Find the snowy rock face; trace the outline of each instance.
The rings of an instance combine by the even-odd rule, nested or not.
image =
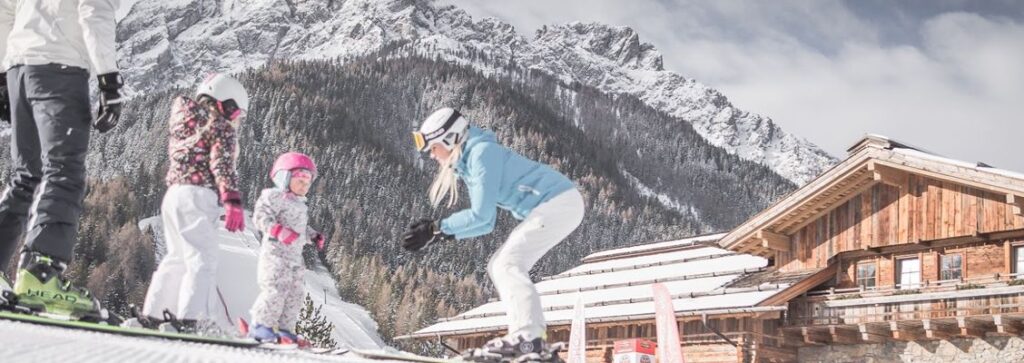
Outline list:
[[[709,142],[743,158],[764,164],[799,185],[812,179],[836,160],[809,142],[781,130],[768,118],[735,108],[722,93],[664,68],[661,54],[630,28],[578,23],[542,28],[531,41],[517,34],[512,26],[492,18],[475,20],[463,10],[422,0],[331,0],[309,1],[281,0],[176,0],[138,2],[118,27],[120,62],[130,88],[137,93],[175,86],[188,87],[209,72],[234,72],[278,59],[303,59],[346,58],[378,51],[390,45],[403,44],[423,54],[433,54],[489,72],[495,70],[494,61],[547,72],[569,85],[579,83],[597,88],[606,93],[633,95],[660,111],[690,123]],[[491,62],[475,61],[466,54],[485,55]]]

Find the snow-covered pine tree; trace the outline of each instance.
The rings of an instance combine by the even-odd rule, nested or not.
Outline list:
[[[333,323],[329,322],[322,313],[322,305],[318,305],[314,307],[314,302],[307,292],[304,304],[299,320],[296,327],[296,333],[300,334],[307,338],[314,347],[323,348],[335,348],[337,343],[333,339],[331,335],[334,329]]]

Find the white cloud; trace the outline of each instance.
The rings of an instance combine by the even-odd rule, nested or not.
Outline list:
[[[980,160],[1019,171],[1024,169],[1024,162],[1012,152],[1024,130],[1024,104],[1016,100],[1024,100],[1024,41],[1024,28],[1013,22],[987,20],[976,15],[946,14],[928,21],[923,28],[924,46],[880,46],[876,44],[845,43],[835,55],[826,56],[808,47],[781,47],[771,42],[754,42],[740,45],[708,42],[699,45],[702,58],[679,56],[680,68],[696,70],[697,78],[706,78],[742,107],[771,116],[789,131],[805,136],[837,155],[858,136],[868,132],[885,134],[959,159]],[[724,62],[729,66],[717,68],[705,65],[710,59]],[[666,54],[666,58],[674,58],[677,54]]]
[[[770,116],[787,130],[809,139],[839,157],[863,133],[880,133],[958,159],[986,162],[1017,171],[1024,171],[1024,151],[1019,142],[1024,131],[1024,25],[1018,20],[960,12],[929,14],[916,22],[908,15],[899,15],[900,25],[860,17],[840,2],[721,1],[709,2],[635,0],[626,2],[609,0],[518,1],[515,6],[503,1],[451,0],[475,16],[494,16],[513,24],[526,36],[542,25],[580,20],[631,26],[639,32],[642,40],[655,44],[664,55],[666,67],[721,90],[740,108]],[[904,28],[916,31],[914,44],[882,38],[881,34]],[[902,14],[908,9],[892,9]]]

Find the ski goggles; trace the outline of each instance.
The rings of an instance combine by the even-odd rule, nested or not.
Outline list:
[[[453,125],[462,115],[458,110],[454,110],[454,111],[441,127],[429,133],[424,133],[420,131],[412,131],[415,148],[421,152],[426,152],[430,142],[440,137],[444,136]]]
[[[314,176],[312,172],[306,169],[293,169],[290,174],[291,178],[304,179],[311,180],[315,177]]]
[[[218,101],[218,107],[221,113],[230,120],[233,121],[239,118],[243,114],[243,110],[238,107],[237,103],[232,99],[222,101]]]

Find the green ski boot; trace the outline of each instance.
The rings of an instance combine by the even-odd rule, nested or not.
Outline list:
[[[22,253],[19,264],[14,289],[19,305],[45,315],[66,319],[96,322],[108,321],[109,317],[108,312],[100,307],[99,302],[85,289],[73,286],[69,282],[64,280],[61,275],[67,268],[66,264],[37,252],[27,251]]]

